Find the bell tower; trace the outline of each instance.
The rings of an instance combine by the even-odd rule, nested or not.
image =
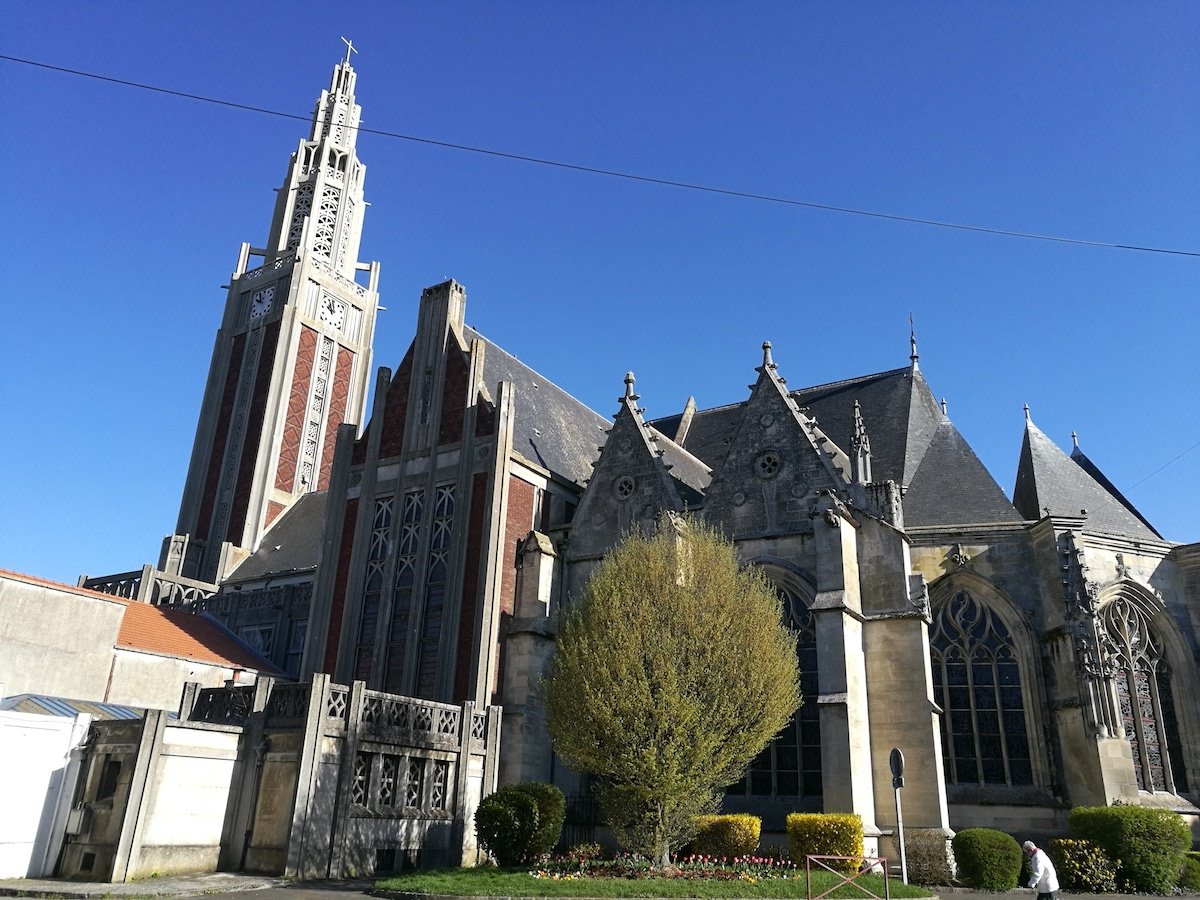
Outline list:
[[[357,261],[364,215],[363,189],[365,168],[355,153],[361,112],[354,95],[356,75],[350,64],[351,45],[347,42],[347,58],[335,66],[329,88],[319,96],[308,138],[300,141],[278,194],[268,240],[260,249],[243,242],[230,282],[221,325],[217,333],[175,535],[165,542],[161,570],[216,583],[257,546],[266,530],[304,494],[327,487],[337,429],[344,422],[361,423],[364,412],[378,299],[379,263]]]

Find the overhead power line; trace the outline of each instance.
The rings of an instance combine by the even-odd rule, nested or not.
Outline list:
[[[1098,241],[937,220],[905,215],[860,209],[649,176],[473,146],[384,130],[359,126],[357,132],[421,144],[584,173],[725,196],[906,223],[995,235],[1091,247],[1192,257],[1200,257],[1200,251],[1185,250]],[[295,114],[54,65],[8,55],[0,54],[0,59],[57,72],[224,107],[305,122],[311,121],[311,115]]]

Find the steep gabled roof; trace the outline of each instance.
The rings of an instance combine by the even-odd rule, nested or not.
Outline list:
[[[1152,531],[1157,535],[1161,536],[1153,526],[1082,451],[1076,441],[1070,456],[1070,458],[1086,472],[1113,497]]]
[[[711,480],[712,474],[708,466],[701,460],[677,444],[669,437],[654,427],[650,426],[652,432],[658,437],[657,446],[663,453],[663,461],[669,468],[669,474],[675,481],[680,492],[681,499],[690,507],[698,505]]]
[[[1020,516],[962,436],[948,419],[943,419],[931,439],[904,496],[904,516],[906,525],[950,525],[1012,522],[1021,521]]]
[[[582,485],[591,476],[591,464],[598,456],[598,447],[604,442],[608,421],[470,327],[464,326],[464,337],[467,342],[477,339],[484,343],[484,379],[489,391],[494,391],[497,382],[506,381],[515,384],[514,449],[524,457],[555,473]]]
[[[790,395],[815,418],[818,426],[843,452],[851,449],[855,425],[854,403],[858,402],[870,441],[874,481],[893,480],[907,489],[904,504],[906,524],[915,526],[1020,521],[1020,516],[954,425],[947,420],[918,367],[909,366],[888,371],[794,390]],[[718,471],[744,413],[745,402],[696,412],[682,441],[683,447]],[[681,423],[681,414],[653,422],[664,434],[675,435]]]
[[[743,402],[705,410],[697,410],[693,416],[685,436],[678,444],[713,470],[718,469],[726,456],[731,439],[741,421],[745,404]],[[651,425],[676,442],[682,413],[651,421]]]
[[[320,561],[324,521],[328,495],[326,490],[303,495],[264,535],[257,550],[242,562],[225,583],[239,583],[276,576],[314,571]]]
[[[1161,540],[1160,536],[1138,515],[1094,478],[1086,468],[1063,453],[1031,420],[1027,419],[1014,491],[1014,504],[1026,519],[1041,519],[1045,514],[1079,516],[1086,510],[1086,528],[1146,539]]]

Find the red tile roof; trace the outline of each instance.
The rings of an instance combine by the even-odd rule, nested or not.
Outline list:
[[[185,611],[137,602],[87,589],[0,569],[0,577],[54,589],[84,597],[112,602],[125,607],[116,643],[118,647],[139,651],[183,658],[205,663],[275,674],[279,671],[275,666],[236,639],[233,635],[211,619]]]

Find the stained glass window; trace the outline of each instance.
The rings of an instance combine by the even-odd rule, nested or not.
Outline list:
[[[1119,596],[1103,607],[1100,618],[1117,670],[1114,676],[1118,705],[1127,739],[1130,745],[1136,782],[1139,790],[1176,792],[1186,790],[1186,780],[1169,670],[1165,660],[1161,643],[1154,634],[1144,613],[1126,597]]]
[[[404,497],[398,543],[396,552],[397,558],[391,622],[388,629],[388,651],[384,690],[399,693],[405,692],[404,671],[408,631],[411,616],[417,556],[425,494],[423,488],[407,491]]]
[[[437,486],[435,490],[425,602],[423,617],[417,688],[418,695],[424,697],[432,696],[436,687],[440,654],[440,644],[445,597],[455,504],[455,486],[451,484]]]
[[[797,632],[797,650],[803,703],[791,723],[783,729],[752,763],[746,777],[726,790],[731,795],[802,797],[810,802],[803,804],[819,806],[823,795],[818,707],[817,703],[818,685],[816,635],[812,614],[800,596],[786,588],[777,587],[788,626]]]
[[[962,590],[935,609],[930,641],[935,695],[942,706],[942,745],[946,778],[950,784],[1027,785],[1034,783],[1020,670],[1009,631],[993,611]]]

